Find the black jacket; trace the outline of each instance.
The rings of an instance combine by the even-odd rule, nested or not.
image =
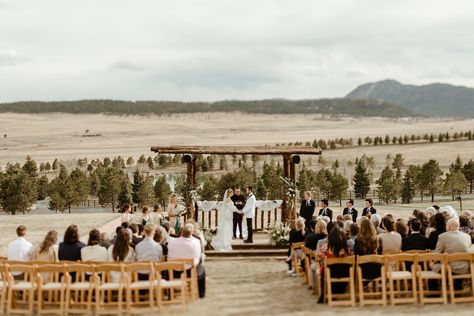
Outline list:
[[[85,245],[85,244],[79,241],[75,243],[70,243],[62,242],[59,244],[59,248],[58,255],[59,260],[76,261],[80,261],[81,259],[81,249],[86,246]]]
[[[300,216],[304,218],[305,219],[307,223],[312,219],[314,211],[315,211],[315,202],[312,200],[308,201],[304,200],[301,203],[300,212]]]
[[[427,238],[419,233],[411,233],[413,234],[409,234],[406,238],[402,240],[402,251],[417,250],[424,250],[429,249],[429,245],[428,238]]]
[[[343,213],[343,215],[349,214],[352,215],[352,219],[354,223],[356,222],[358,215],[358,211],[354,208],[352,208],[352,212],[350,214],[349,212],[349,208],[344,208]]]
[[[327,208],[326,211],[324,209],[320,209],[319,214],[317,215],[322,216],[326,216],[330,218],[330,221],[332,221],[333,215],[333,211],[331,209]]]
[[[362,216],[366,216],[370,213],[371,214],[376,214],[376,209],[374,207],[370,207],[368,208],[364,208],[362,214]]]
[[[245,197],[242,195],[236,195],[234,194],[231,198],[231,199],[234,203],[235,206],[238,210],[242,210],[244,208],[246,201]],[[237,202],[242,202],[242,204],[235,204]]]

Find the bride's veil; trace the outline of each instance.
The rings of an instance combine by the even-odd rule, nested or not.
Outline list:
[[[225,202],[226,201],[229,190],[230,189],[227,189],[224,194],[223,197],[222,203],[223,202]]]

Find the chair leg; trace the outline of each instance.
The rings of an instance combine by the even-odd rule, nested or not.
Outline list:
[[[424,293],[423,280],[420,275],[418,275],[418,278],[419,292],[420,303],[423,307],[424,303]]]
[[[392,283],[394,283],[393,279],[390,279],[389,281],[389,285],[390,297],[391,305],[395,305],[394,288],[394,284]]]

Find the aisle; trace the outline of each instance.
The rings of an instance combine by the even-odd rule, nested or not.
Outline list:
[[[416,315],[420,314],[443,315],[454,313],[458,316],[465,315],[472,315],[474,304],[451,305],[405,306],[338,308],[329,308],[325,305],[316,304],[315,298],[302,282],[300,278],[289,277],[286,273],[286,265],[280,260],[267,259],[261,260],[236,260],[214,260],[206,263],[207,273],[207,297],[189,306],[189,311],[182,314],[178,312],[170,312],[165,315],[206,316],[212,316],[216,315],[223,316],[231,315],[262,316],[269,315],[273,316],[288,315],[294,316],[311,315],[362,315],[367,316],[372,315],[376,316],[385,315]]]

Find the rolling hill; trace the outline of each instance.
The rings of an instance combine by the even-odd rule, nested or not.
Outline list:
[[[437,83],[419,86],[402,84],[394,80],[386,80],[377,82],[365,84],[358,87],[349,93],[346,97],[348,99],[365,99],[382,100],[403,106],[417,113],[428,116],[453,117],[474,117],[474,88]]]

